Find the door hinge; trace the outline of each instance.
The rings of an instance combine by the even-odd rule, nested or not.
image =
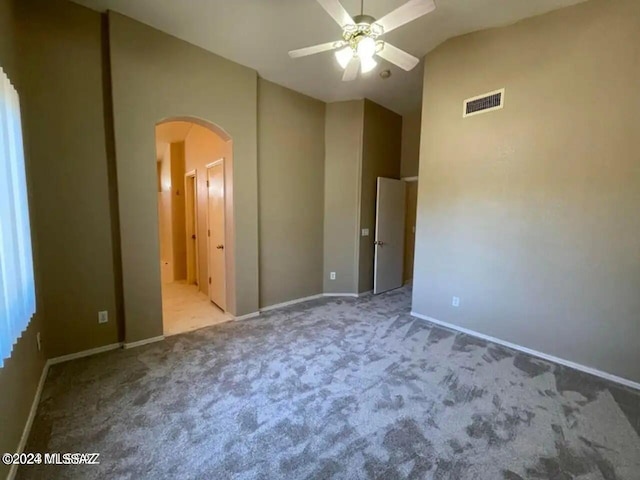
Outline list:
[[[210,186],[208,179],[206,182],[206,186],[209,187],[209,184]]]
[[[208,235],[210,238],[210,229],[208,229]]]
[[[211,284],[211,277],[208,278],[208,283]]]

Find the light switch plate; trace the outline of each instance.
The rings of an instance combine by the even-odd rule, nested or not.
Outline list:
[[[368,237],[369,235],[369,229],[362,229],[362,234],[361,232],[362,237]]]
[[[98,312],[98,322],[99,324],[103,324],[108,322],[108,312],[106,311],[102,311]]]

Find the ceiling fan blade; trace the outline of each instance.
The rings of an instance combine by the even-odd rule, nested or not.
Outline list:
[[[419,59],[400,49],[386,42],[385,42],[383,48],[376,54],[391,63],[407,71],[411,70],[419,63]]]
[[[345,70],[342,80],[346,82],[356,80],[360,66],[360,61],[357,57],[353,57],[348,64]]]
[[[324,9],[338,24],[341,28],[347,25],[356,25],[352,18],[346,10],[338,0],[317,0],[318,2]]]
[[[320,53],[337,48],[336,45],[337,43],[339,47],[339,42],[329,42],[317,45],[303,48],[295,50],[288,52],[291,58],[297,58],[315,54]]]
[[[434,0],[411,0],[406,3],[375,22],[383,27],[385,33],[389,32],[401,26],[414,20],[435,10],[436,6]]]

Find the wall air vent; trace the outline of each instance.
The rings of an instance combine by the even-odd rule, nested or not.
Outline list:
[[[492,92],[468,99],[464,101],[463,118],[484,113],[504,108],[504,102],[505,88]]]

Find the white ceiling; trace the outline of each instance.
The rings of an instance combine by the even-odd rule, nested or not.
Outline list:
[[[315,0],[73,0],[98,11],[112,10],[118,12],[255,70],[264,78],[326,102],[367,98],[402,114],[418,109],[421,99],[422,63],[411,72],[405,72],[380,59],[377,69],[354,82],[341,82],[341,70],[330,52],[294,60],[289,58],[287,52],[294,49],[340,39],[341,29]],[[521,19],[578,3],[585,0],[436,0],[438,10],[385,35],[384,39],[420,58],[447,39],[470,32],[513,23]],[[406,0],[365,0],[365,13],[379,18],[406,2]],[[343,5],[354,16],[360,12],[360,0],[343,0]],[[377,73],[388,68],[393,76],[385,81]]]

